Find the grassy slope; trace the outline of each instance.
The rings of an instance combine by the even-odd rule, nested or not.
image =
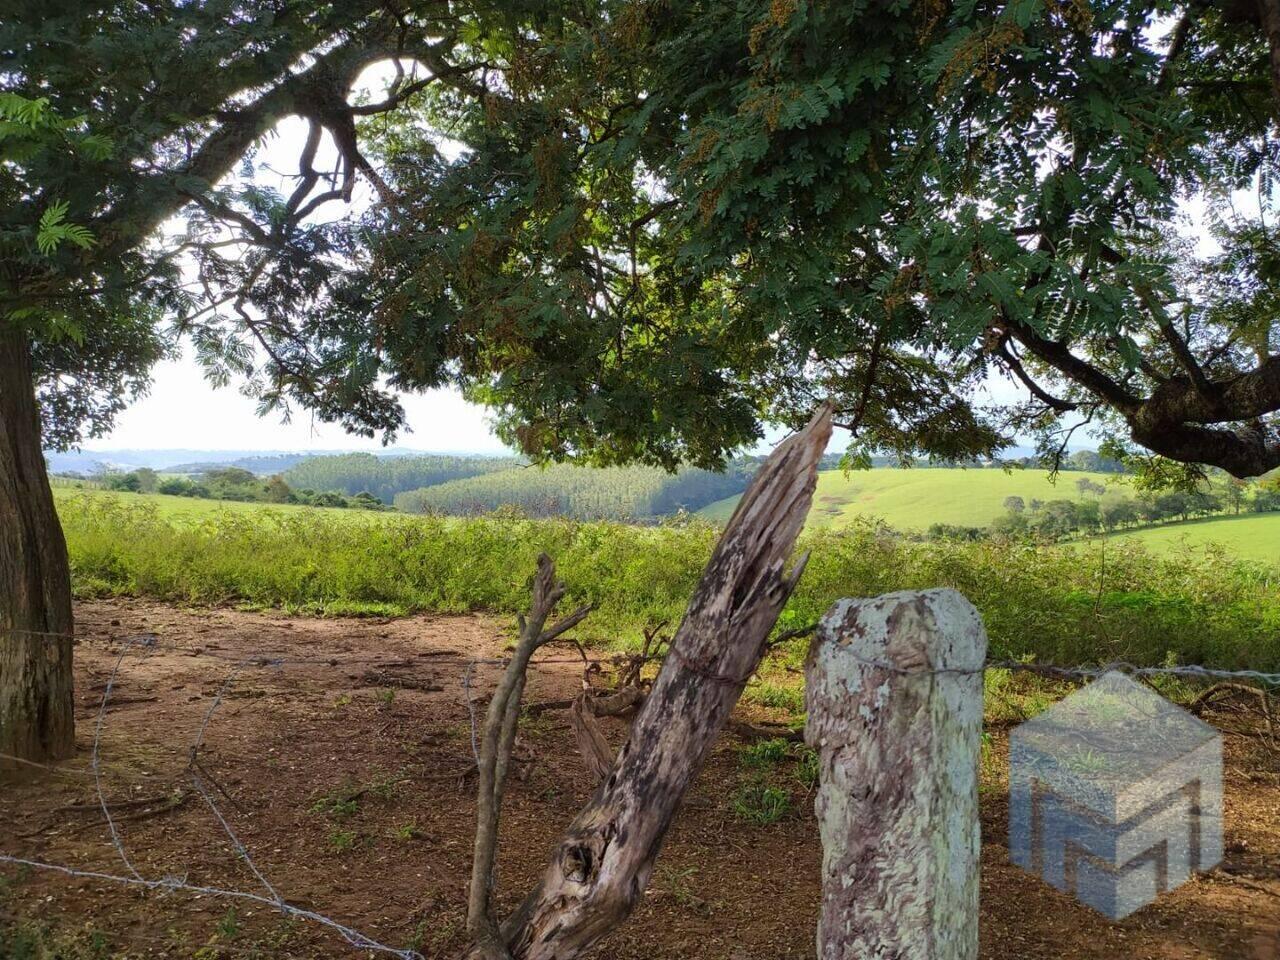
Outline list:
[[[1154,552],[1163,553],[1185,546],[1195,549],[1211,544],[1221,545],[1232,557],[1280,564],[1280,513],[1212,518],[1165,525],[1131,532],[1118,533],[1111,538],[1138,542]]]
[[[286,504],[270,504],[255,502],[228,501],[155,494],[124,493],[87,489],[78,489],[54,486],[55,502],[60,504],[72,498],[81,497],[96,501],[113,500],[124,506],[146,506],[155,510],[158,517],[165,519],[205,519],[226,513],[239,514],[250,514],[267,510],[290,514],[308,510],[317,510],[338,518],[349,517],[353,520],[365,521],[388,515],[380,512],[337,508],[320,508]]]
[[[1079,497],[1074,482],[1083,476],[1100,483],[1116,482],[1113,474],[1064,472],[1053,485],[1045,472],[1026,470],[1007,473],[998,470],[924,469],[909,470],[881,468],[844,475],[841,470],[822,472],[809,526],[839,528],[853,518],[877,518],[900,530],[923,530],[933,522],[982,527],[1004,513],[1003,500],[1010,495],[1046,500]],[[1198,549],[1217,543],[1238,559],[1280,564],[1280,513],[1204,519],[1115,534],[1112,538],[1139,542],[1158,554],[1186,547]],[[736,503],[737,497],[719,501],[700,511],[702,516],[717,520],[727,519]]]
[[[1004,512],[1003,499],[1012,495],[1043,500],[1078,498],[1075,482],[1083,477],[1104,485],[1117,478],[1110,474],[1074,472],[1061,473],[1055,485],[1046,471],[1018,470],[1007,473],[997,469],[918,469],[878,468],[866,471],[825,471],[820,474],[815,504],[809,520],[810,526],[838,526],[855,517],[877,518],[900,530],[923,530],[934,523],[984,527]],[[710,519],[727,519],[738,499],[730,498],[705,507],[700,513]]]
[[[982,526],[1003,512],[1002,500],[1011,494],[1048,500],[1074,494],[1074,479],[1083,475],[1099,480],[1100,474],[1064,474],[1055,489],[1041,474],[1025,471],[1009,475],[999,471],[922,470],[908,471],[876,470],[851,476],[846,483],[840,470],[823,473],[810,526],[839,528],[848,517],[881,517],[893,526],[918,529],[934,522]],[[1115,534],[1110,539],[1137,542],[1159,555],[1185,547],[1198,550],[1212,544],[1222,545],[1231,556],[1241,559],[1280,564],[1280,513],[1198,520]],[[121,506],[147,506],[154,509],[158,518],[169,520],[203,520],[223,514],[251,514],[269,510],[288,517],[311,509],[339,521],[370,523],[401,515],[367,511],[211,500],[170,496],[55,488],[55,498],[60,503],[75,497],[118,502]],[[727,519],[737,498],[729,498],[699,512],[705,516]]]
[[[501,517],[458,518],[375,515],[386,519],[360,522],[341,510],[225,509],[197,519],[161,514],[136,497],[102,495],[64,498],[59,506],[79,596],[121,594],[194,603],[240,603],[338,613],[487,610],[508,615],[527,607],[530,572],[542,550],[552,555],[569,589],[564,608],[587,602],[598,604],[579,636],[604,643],[634,640],[645,625],[677,623],[720,531],[708,522],[657,527]],[[951,586],[965,594],[983,614],[995,658],[1028,655],[1057,662],[1164,661],[1272,668],[1280,662],[1280,596],[1274,576],[1201,552],[1154,555],[1136,543],[1068,544],[1050,550],[1030,544],[905,541],[857,524],[844,529],[808,529],[799,547],[812,553],[804,577],[780,621],[781,630],[812,623],[839,597],[874,596],[893,590]],[[804,643],[787,648],[791,666],[800,666]]]

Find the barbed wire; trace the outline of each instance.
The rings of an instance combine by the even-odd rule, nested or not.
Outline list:
[[[1112,672],[1119,672],[1137,678],[1164,676],[1192,678],[1206,680],[1252,680],[1268,686],[1280,686],[1280,673],[1270,673],[1251,669],[1229,670],[1193,665],[1141,666],[1125,661],[1117,661],[1098,666],[1061,667],[1056,665],[1020,660],[989,660],[979,666],[934,668],[930,667],[904,667],[890,661],[847,654],[852,659],[864,665],[899,675],[977,675],[999,670],[1027,673],[1059,679],[1095,679]]]
[[[0,633],[52,640],[96,641],[107,645],[124,644],[116,655],[96,713],[89,771],[70,771],[50,765],[26,762],[17,757],[7,758],[54,772],[83,774],[93,778],[97,801],[108,830],[111,845],[128,874],[86,869],[0,853],[0,863],[52,872],[82,879],[98,880],[169,893],[179,891],[253,902],[331,929],[355,948],[389,954],[407,960],[424,960],[417,951],[389,946],[327,915],[290,904],[261,870],[207,786],[198,756],[213,718],[244,671],[251,668],[279,668],[289,665],[316,665],[389,664],[388,655],[355,659],[344,656],[285,656],[262,652],[246,656],[164,641],[155,633],[140,633],[110,638],[76,638],[73,634],[5,628]],[[130,857],[110,811],[102,780],[102,744],[106,715],[124,662],[137,648],[149,653],[186,653],[233,663],[203,716],[188,753],[187,776],[235,850],[268,895],[190,882],[186,875],[168,875],[157,878],[143,877]],[[472,658],[468,660],[463,681],[469,714],[473,755],[478,754],[473,678],[478,667],[488,665],[507,665],[508,658]],[[530,666],[583,663],[581,656],[534,658]],[[426,651],[431,654],[465,656],[457,651]],[[589,662],[605,663],[616,658],[603,658]]]
[[[1194,665],[1176,665],[1153,667],[1140,666],[1127,662],[1119,661],[1097,667],[1064,668],[1055,666],[1017,661],[997,661],[985,664],[983,671],[998,669],[1039,673],[1066,678],[1096,678],[1110,672],[1117,671],[1136,677],[1172,676],[1211,680],[1236,679],[1250,679],[1267,685],[1280,686],[1280,673],[1271,673],[1249,669],[1228,670]]]
[[[425,960],[418,951],[389,946],[331,917],[289,903],[271,883],[257,865],[203,782],[198,756],[214,714],[241,673],[248,667],[280,666],[286,660],[256,656],[240,659],[224,679],[203,718],[188,753],[188,772],[194,786],[231,842],[236,855],[242,859],[270,896],[264,896],[246,891],[189,883],[187,876],[169,875],[153,879],[142,876],[129,857],[118,831],[102,786],[101,769],[101,744],[107,707],[123,662],[135,646],[156,647],[154,635],[136,635],[128,639],[116,659],[104,690],[95,725],[91,754],[91,766],[98,802],[109,831],[112,847],[130,874],[126,875],[77,868],[0,853],[0,863],[54,872],[78,878],[112,882],[164,892],[180,891],[260,903],[288,916],[316,923],[334,931],[354,948],[393,955],[404,960]]]
[[[72,633],[31,630],[13,627],[0,627],[0,635],[25,636],[35,638],[43,638],[63,640],[69,639],[74,641],[81,638]]]
[[[368,664],[386,666],[397,662],[386,655],[363,657],[350,657],[341,652],[328,655],[297,656],[266,652],[248,656],[200,646],[165,641],[156,633],[141,633],[107,638],[79,636],[72,634],[0,628],[0,637],[11,634],[58,640],[72,639],[78,644],[98,644],[108,646],[120,643],[140,646],[166,653],[179,653],[256,666],[315,665],[331,667]],[[459,651],[431,649],[414,652],[421,658],[443,657],[466,658],[471,665],[506,665],[510,658],[472,658]],[[533,658],[530,662],[532,666],[547,664],[582,664],[581,656]],[[592,659],[588,663],[607,664],[627,657],[626,652]]]
[[[96,722],[91,757],[91,768],[93,772],[96,794],[113,844],[118,854],[133,877],[138,880],[143,879],[129,859],[110,813],[103,789],[100,768],[100,746],[105,716],[109,699],[121,666],[126,656],[133,647],[136,639],[132,638],[126,645],[117,658],[109,678],[105,686]]]
[[[54,872],[76,878],[117,883],[165,892],[183,891],[202,895],[254,902],[277,910],[285,915],[309,921],[334,930],[353,947],[392,955],[407,960],[425,960],[422,954],[415,950],[395,948],[381,943],[340,922],[322,914],[284,902],[280,903],[261,895],[249,892],[188,883],[181,878],[173,877],[151,880],[76,868],[47,862],[0,854],[0,862],[30,869]]]
[[[1032,660],[989,660],[978,667],[905,667],[887,660],[862,657],[858,654],[846,654],[859,663],[901,676],[973,676],[999,670],[1015,673],[1032,673],[1061,680],[1095,680],[1099,677],[1118,672],[1133,677],[1187,677],[1199,680],[1252,680],[1267,686],[1280,686],[1280,673],[1268,673],[1254,669],[1223,669],[1188,664],[1163,667],[1141,667],[1126,660],[1119,660],[1096,667],[1060,667],[1050,663],[1037,663]]]
[[[222,702],[225,695],[235,682],[242,670],[251,665],[248,660],[235,666],[223,682],[206,714],[190,751],[189,768],[193,784],[202,797],[232,843],[233,848],[280,907],[286,906],[286,902],[253,861],[246,848],[224,816],[216,803],[205,787],[200,774],[198,755],[213,715]]]

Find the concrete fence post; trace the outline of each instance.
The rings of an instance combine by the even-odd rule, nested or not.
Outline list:
[[[816,803],[823,849],[823,901],[818,930],[818,960],[976,960],[978,953],[978,890],[979,864],[978,769],[980,756],[986,635],[977,611],[959,592],[942,589],[892,593],[874,599],[840,600],[827,613],[813,642],[806,668],[807,742],[819,753],[820,781]]]

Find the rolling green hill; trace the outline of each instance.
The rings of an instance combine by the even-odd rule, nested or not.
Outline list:
[[[1126,478],[1115,474],[1076,471],[1060,473],[1055,484],[1046,471],[1026,469],[1008,472],[998,469],[882,468],[846,473],[839,470],[821,471],[809,526],[837,526],[854,518],[878,518],[897,529],[923,531],[935,523],[983,528],[1005,512],[1004,498],[1015,495],[1027,500],[1077,499],[1076,481],[1085,478],[1099,484],[1116,483],[1127,489]],[[726,520],[739,499],[734,496],[707,506],[699,514],[711,519]]]
[[[70,499],[81,498],[92,504],[103,505],[114,502],[127,507],[144,505],[155,510],[158,517],[165,519],[199,520],[228,513],[250,515],[270,511],[285,514],[295,514],[299,511],[319,511],[339,519],[350,518],[352,522],[366,522],[395,515],[366,510],[208,499],[179,496],[108,491],[55,486],[53,490],[56,503],[60,504]]]
[[[1021,472],[1011,476],[992,470],[884,470],[852,475],[846,484],[841,471],[828,471],[820,475],[818,494],[809,525],[817,527],[839,527],[847,518],[878,517],[906,529],[923,529],[935,521],[981,527],[1003,512],[1002,498],[1011,495],[1048,500],[1075,496],[1074,480],[1085,475],[1101,483],[1102,474],[1062,473],[1055,488],[1041,473]],[[1199,553],[1214,543],[1223,546],[1232,557],[1280,565],[1280,512],[1203,519],[1119,532],[1105,538],[1092,538],[1086,547],[1092,552],[1105,540],[1127,540],[1140,543],[1159,556],[1185,547]],[[158,518],[193,523],[228,514],[250,516],[266,512],[286,517],[313,510],[340,522],[358,524],[414,521],[401,515],[360,510],[215,500],[57,487],[53,493],[60,504],[75,497],[95,506],[146,506],[155,510]],[[737,497],[715,503],[699,512],[713,519],[727,518]]]
[[[1110,539],[1122,539],[1140,542],[1154,553],[1165,553],[1184,546],[1194,549],[1217,543],[1225,548],[1231,556],[1276,564],[1280,564],[1280,512],[1226,517],[1216,517],[1170,524],[1115,534]]]
[[[1015,495],[1030,500],[1078,499],[1077,480],[1084,478],[1128,492],[1126,479],[1113,474],[1062,471],[1054,484],[1043,470],[1022,470],[1009,473],[991,469],[919,469],[879,468],[846,474],[839,470],[822,471],[809,523],[810,527],[838,527],[856,518],[880,519],[896,529],[922,531],[935,523],[984,528],[1004,513],[1003,499]],[[1221,516],[1166,524],[1113,534],[1108,539],[1124,539],[1140,542],[1155,553],[1164,554],[1185,546],[1196,551],[1217,543],[1236,558],[1280,564],[1280,512],[1227,517]],[[716,502],[699,511],[700,515],[720,522],[728,518],[738,500],[737,496]],[[1102,541],[1099,537],[1091,542],[1091,547]]]
[[[510,457],[430,455],[410,456],[378,456],[368,453],[349,453],[308,458],[289,468],[282,476],[293,489],[309,489],[317,491],[340,491],[350,496],[367,491],[388,505],[402,492],[495,472],[508,471],[521,465],[521,460]]]

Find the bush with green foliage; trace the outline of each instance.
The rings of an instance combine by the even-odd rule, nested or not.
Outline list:
[[[208,488],[188,478],[182,477],[168,477],[158,483],[157,492],[164,495],[192,497],[197,498],[211,498],[212,494]]]
[[[299,504],[323,507],[364,509],[381,511],[392,509],[366,490],[349,497],[339,492],[318,492],[308,489],[293,490],[279,474],[264,480],[244,469],[236,467],[220,467],[205,470],[197,480],[186,477],[175,476],[159,479],[155,471],[145,468],[128,472],[113,472],[100,475],[96,480],[96,486],[112,491],[142,493],[155,492],[165,495],[239,502],[256,502],[276,504]]]
[[[1238,514],[1245,508],[1253,512],[1280,511],[1280,495],[1260,484],[1247,484],[1229,478],[1218,484],[1202,483],[1201,488],[1157,493],[1143,491],[1136,499],[1086,480],[1079,482],[1080,499],[1032,500],[1029,513],[1019,497],[1006,498],[1006,514],[998,518],[985,530],[969,530],[977,537],[989,535],[1010,538],[1031,536],[1048,540],[1059,540],[1065,538],[1229,513]],[[955,538],[956,533],[946,525],[935,524],[927,531],[930,538]]]

